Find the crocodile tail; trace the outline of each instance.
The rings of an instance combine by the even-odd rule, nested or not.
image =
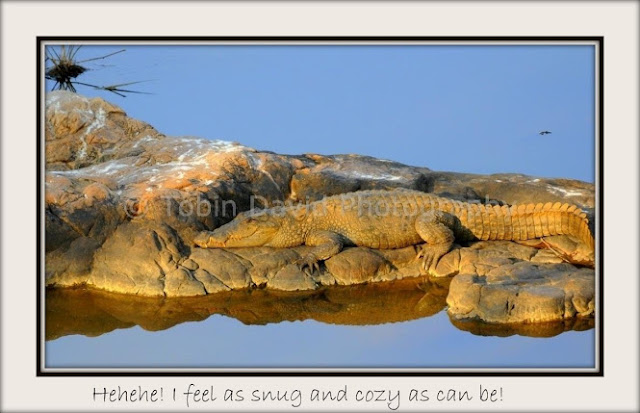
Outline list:
[[[470,204],[465,213],[455,215],[460,216],[462,224],[472,232],[475,237],[482,240],[525,240],[554,235],[569,235],[578,239],[592,250],[594,249],[594,241],[585,212],[576,206],[571,204],[553,203],[524,204],[509,206],[498,206],[474,204]]]

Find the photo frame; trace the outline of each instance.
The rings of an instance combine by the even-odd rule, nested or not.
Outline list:
[[[355,392],[350,401],[342,403],[338,400],[332,400],[324,404],[305,403],[303,408],[338,408],[374,406],[392,409],[392,404],[388,404],[394,391],[405,392],[404,397],[412,390],[431,389],[467,391],[474,396],[474,401],[464,405],[461,399],[448,405],[456,409],[471,406],[478,408],[481,404],[473,403],[487,403],[492,406],[517,408],[523,400],[529,400],[522,389],[515,385],[506,387],[502,378],[506,376],[514,376],[532,381],[548,395],[539,406],[551,405],[558,406],[567,401],[536,377],[541,376],[555,380],[574,380],[578,376],[593,376],[597,380],[606,379],[605,367],[615,369],[609,366],[610,361],[612,366],[617,366],[619,362],[614,356],[608,357],[608,344],[604,331],[610,331],[604,315],[607,301],[603,286],[610,288],[604,278],[605,262],[608,266],[608,248],[604,249],[604,242],[600,242],[598,251],[600,268],[598,273],[599,287],[598,305],[601,312],[597,320],[599,351],[596,371],[587,372],[527,372],[523,373],[505,372],[417,372],[364,372],[360,371],[342,372],[325,372],[319,371],[309,372],[291,371],[274,374],[274,371],[226,372],[205,373],[189,371],[156,373],[128,371],[124,372],[48,372],[43,369],[43,346],[41,340],[43,333],[41,321],[43,308],[41,283],[37,285],[38,297],[35,317],[38,322],[35,345],[36,367],[33,383],[41,383],[43,379],[59,380],[63,384],[74,376],[88,377],[87,383],[74,401],[86,407],[102,409],[110,405],[107,396],[103,402],[100,396],[102,387],[109,390],[118,388],[116,383],[130,383],[132,378],[145,377],[144,381],[149,383],[147,397],[155,390],[162,388],[163,396],[155,402],[146,402],[146,406],[163,404],[170,408],[192,408],[183,404],[185,398],[194,401],[192,392],[195,387],[206,389],[208,383],[213,383],[214,388],[221,389],[259,388],[267,390],[272,389],[297,388],[304,394],[335,383],[336,377],[353,391],[357,386],[364,394],[368,391],[374,392],[386,386],[376,385],[380,380],[391,379],[398,380],[385,389],[390,396],[385,403],[367,405],[365,395],[358,401]],[[604,222],[609,222],[609,215],[605,215],[605,204],[607,200],[602,190],[605,179],[609,174],[605,157],[604,122],[606,112],[604,109],[607,90],[604,86],[608,75],[604,70],[597,70],[599,78],[598,111],[598,120],[601,126],[598,133],[597,174],[599,188],[596,196],[599,211],[597,236],[601,241],[605,231]],[[394,41],[408,41],[429,40],[434,41],[461,40],[506,41],[518,40],[523,41],[555,40],[576,41],[594,41],[598,44],[600,53],[604,50],[603,46],[607,36],[582,37],[570,36],[552,37],[520,36],[515,37],[501,36],[459,36],[449,37],[427,36],[393,36]],[[368,37],[351,36],[347,37],[327,36],[313,37],[277,36],[236,37],[214,36],[208,40],[247,41],[343,41],[347,40],[388,41],[391,37],[382,36]],[[279,406],[298,408],[289,398],[283,405],[282,400],[264,400],[243,404],[225,404],[221,396],[217,400],[210,399],[209,406],[223,406],[244,409],[253,409],[271,406]],[[42,41],[67,39],[72,41],[101,40],[109,41],[127,40],[122,37],[92,37],[40,36],[37,40],[37,51],[41,52]],[[42,269],[42,216],[38,214],[40,228],[37,232],[39,238],[38,257],[38,268]],[[173,41],[179,37],[140,37],[136,40]],[[397,407],[405,409],[428,406],[406,401]],[[604,69],[607,56],[602,52],[598,56],[598,69]],[[268,382],[273,383],[273,387],[265,386],[263,381],[252,381],[256,378],[271,377]],[[180,41],[189,40],[203,40],[203,36],[188,38],[180,37]],[[43,148],[40,139],[36,151],[42,158]],[[365,388],[360,380],[371,381],[372,387]],[[464,385],[455,385],[455,379],[464,378]],[[43,191],[39,184],[37,198],[42,199]],[[38,282],[42,281],[42,272],[38,271]],[[174,398],[178,388],[179,405]],[[167,395],[171,393],[173,387],[174,401]],[[37,119],[42,122],[42,113],[38,113]],[[37,76],[38,81],[42,79],[41,71]],[[613,324],[612,330],[618,330],[617,325]],[[440,399],[438,406],[445,406]],[[333,390],[343,389],[341,385]],[[65,394],[75,390],[67,389]],[[198,385],[190,383],[197,380]],[[7,394],[4,388],[2,394]],[[571,399],[572,404],[577,402]]]

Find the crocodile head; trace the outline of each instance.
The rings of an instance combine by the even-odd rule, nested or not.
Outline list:
[[[258,247],[267,245],[274,237],[278,232],[282,225],[283,217],[266,212],[257,213],[249,211],[238,214],[232,221],[218,228],[212,232],[204,232],[194,239],[195,244],[207,248],[228,248],[251,247]]]

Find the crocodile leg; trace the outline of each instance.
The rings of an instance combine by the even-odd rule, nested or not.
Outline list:
[[[452,228],[454,228],[456,218],[452,215],[438,210],[431,210],[417,217],[415,224],[415,228],[419,235],[427,243],[420,246],[416,258],[421,260],[421,268],[428,272],[435,268],[440,258],[450,250],[455,238]]]
[[[310,232],[305,239],[305,245],[313,247],[313,250],[308,253],[295,263],[301,267],[299,268],[309,275],[315,270],[319,270],[318,261],[330,258],[340,252],[343,247],[343,242],[341,236],[337,233],[329,231],[320,230]]]

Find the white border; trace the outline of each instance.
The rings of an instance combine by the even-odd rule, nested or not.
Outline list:
[[[2,93],[2,162],[2,282],[0,299],[2,326],[0,410],[69,410],[150,408],[175,411],[182,405],[102,405],[91,402],[90,391],[94,386],[143,385],[182,386],[191,382],[227,386],[335,386],[344,383],[353,386],[443,386],[474,387],[480,384],[505,387],[505,399],[498,405],[477,404],[402,406],[403,411],[409,408],[434,409],[577,410],[638,411],[638,201],[637,167],[638,163],[638,6],[637,2],[474,2],[458,2],[288,3],[155,3],[1,2],[0,21]],[[500,35],[605,36],[605,210],[606,239],[604,263],[607,280],[604,302],[617,304],[605,307],[605,377],[569,378],[498,378],[362,378],[288,377],[267,379],[209,378],[97,378],[35,378],[35,346],[34,263],[35,201],[34,181],[36,169],[30,154],[35,152],[34,106],[35,102],[35,35],[208,35],[322,35],[489,36]],[[351,402],[348,406],[359,410],[373,407]],[[347,405],[321,407],[344,410]],[[286,407],[275,403],[261,408]],[[235,408],[256,408],[250,404]]]

